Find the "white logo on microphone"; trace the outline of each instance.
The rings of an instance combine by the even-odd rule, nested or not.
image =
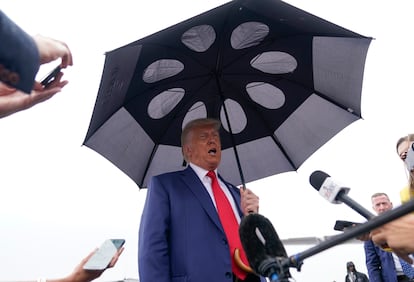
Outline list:
[[[319,194],[327,200],[332,203],[340,204],[338,203],[341,203],[335,200],[335,199],[341,189],[342,188],[329,177],[327,177],[323,183],[319,191]]]

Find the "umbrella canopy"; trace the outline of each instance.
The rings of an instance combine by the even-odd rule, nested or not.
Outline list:
[[[235,0],[202,14],[107,53],[101,82],[95,106],[84,144],[109,160],[136,182],[139,187],[145,188],[151,176],[161,173],[181,169],[183,165],[180,140],[181,129],[187,122],[196,118],[209,117],[221,119],[222,159],[219,171],[225,179],[235,184],[242,184],[276,174],[295,170],[312,154],[341,130],[361,117],[361,92],[366,55],[371,39],[324,20],[279,0]]]

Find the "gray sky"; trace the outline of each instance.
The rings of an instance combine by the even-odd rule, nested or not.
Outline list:
[[[105,281],[137,276],[137,235],[140,216],[146,193],[103,157],[81,145],[87,130],[97,94],[106,52],[164,28],[226,2],[217,0],[137,1],[127,0],[94,2],[90,1],[0,0],[0,8],[31,34],[38,33],[66,41],[73,51],[74,67],[65,70],[65,76],[71,83],[54,98],[31,109],[0,120],[1,139],[0,144],[0,240],[0,281],[60,277],[68,274],[79,261],[107,238],[126,238],[126,249],[115,268],[107,271],[98,281]],[[332,229],[336,219],[363,221],[362,217],[344,205],[332,205],[321,198],[308,182],[309,175],[315,170],[322,170],[351,188],[350,197],[370,209],[370,195],[379,191],[387,192],[395,205],[399,204],[399,191],[407,181],[404,169],[395,152],[395,142],[400,136],[413,132],[411,112],[407,110],[414,102],[412,91],[412,74],[414,42],[411,35],[414,24],[408,8],[409,1],[395,1],[390,4],[375,0],[349,0],[345,1],[319,0],[292,0],[286,2],[358,33],[375,38],[368,51],[362,96],[362,114],[364,118],[345,129],[311,157],[298,171],[274,176],[247,185],[261,198],[260,212],[272,221],[281,238],[291,237],[336,234]],[[346,245],[336,247],[305,260],[301,273],[291,272],[298,282],[340,281],[344,279],[346,261],[353,260],[358,270],[366,272],[362,245]],[[311,246],[286,247],[290,256]],[[43,74],[55,65],[42,67]]]

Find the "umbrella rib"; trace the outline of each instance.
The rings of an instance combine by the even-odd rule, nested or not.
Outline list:
[[[223,71],[226,67],[224,66],[220,67],[222,56],[220,47],[217,51],[215,68],[214,75],[218,89],[218,91],[226,119],[234,153],[242,184],[242,189],[245,190],[246,188],[244,175],[242,169],[240,160],[236,144],[234,137],[227,108],[225,104],[225,99],[221,85],[219,77],[223,75]],[[225,22],[228,22],[230,18],[230,13],[238,13],[239,9],[239,5],[235,5],[228,11],[228,15],[229,16],[225,17]],[[220,36],[218,37],[218,41],[219,47],[225,39],[223,33],[224,32],[219,32]],[[226,26],[226,23],[221,26]]]
[[[140,181],[140,183],[144,183],[144,181],[148,172],[150,165],[151,164],[153,159],[154,159],[155,153],[158,147],[158,146],[156,143],[155,146],[154,145],[150,155],[149,160],[148,162],[147,160],[147,163],[145,167],[144,172]],[[140,187],[143,188],[147,188],[145,187]]]
[[[227,108],[224,102],[224,98],[220,85],[217,78],[217,84],[219,88],[219,91],[222,102],[222,104],[227,122],[228,127],[230,135],[231,140],[233,144],[233,148],[235,155],[236,161],[239,171],[241,179],[242,185],[243,190],[247,189],[246,188],[244,175],[242,170],[240,160],[235,142],[234,137],[231,126],[228,113]]]
[[[354,109],[347,107],[341,104],[329,97],[324,94],[319,92],[315,90],[314,90],[313,94],[314,94],[331,103],[353,115],[354,115],[359,118],[362,118],[361,114],[356,112],[355,111]]]
[[[289,156],[283,146],[279,141],[275,135],[274,134],[270,135],[270,136],[274,142],[278,147],[285,157],[286,159],[289,163],[294,169],[295,170],[299,168],[294,164],[293,160],[289,157]]]

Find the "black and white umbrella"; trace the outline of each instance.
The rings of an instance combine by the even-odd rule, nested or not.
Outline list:
[[[361,94],[365,61],[371,39],[346,29],[278,0],[235,0],[107,53],[100,87],[90,124],[84,144],[109,160],[136,182],[140,188],[146,187],[151,176],[182,168],[183,162],[181,151],[180,136],[183,126],[192,119],[204,117],[221,119],[222,161],[218,171],[225,179],[235,184],[242,184],[276,174],[295,170],[319,148],[348,125],[361,118]]]

